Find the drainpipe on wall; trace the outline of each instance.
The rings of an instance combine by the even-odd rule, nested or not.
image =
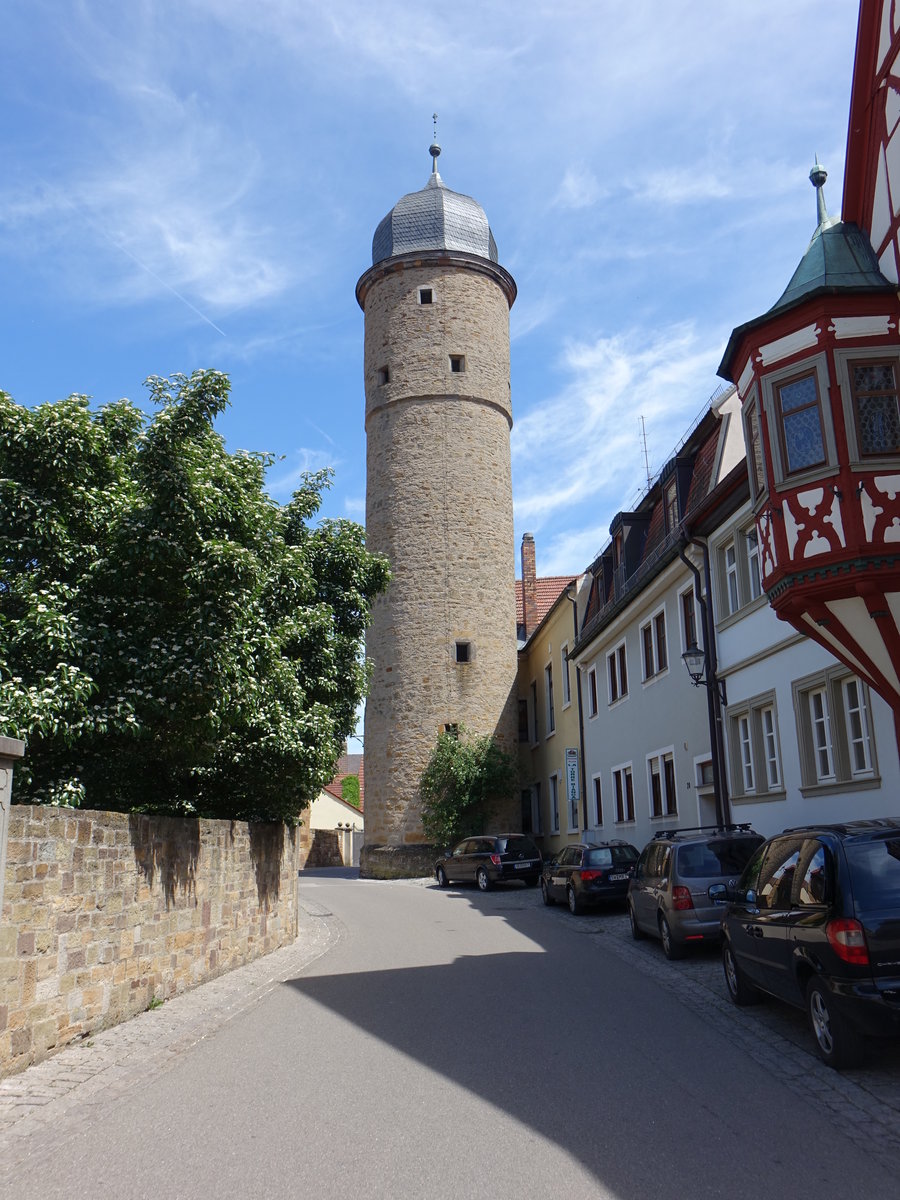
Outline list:
[[[711,578],[708,547],[705,541],[698,539],[687,539],[679,544],[679,557],[694,575],[694,593],[698,603],[703,643],[706,683],[708,718],[717,822],[724,826],[731,822],[730,806],[728,791],[720,693],[717,683],[717,662],[714,627],[705,597],[699,570],[685,554],[685,546],[696,545],[702,553],[706,596],[711,596]]]
[[[2,913],[10,810],[11,802],[13,770],[14,764],[24,756],[25,743],[19,740],[0,736],[0,913]]]
[[[579,756],[583,830],[585,835],[584,840],[587,842],[588,816],[584,741],[583,708],[580,680],[581,676],[580,667],[576,662],[576,686],[578,706],[579,744]],[[573,606],[573,617],[574,639],[577,644],[578,634],[577,583],[568,585],[566,594]],[[574,587],[574,594],[570,590]]]

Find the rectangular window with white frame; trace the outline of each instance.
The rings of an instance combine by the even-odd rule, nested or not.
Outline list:
[[[724,547],[725,579],[725,591],[729,615],[735,614],[740,608],[737,559],[735,543],[733,539]]]
[[[591,667],[588,673],[587,679],[588,685],[588,716],[592,718],[597,716],[598,712],[598,696],[597,675],[595,667]]]
[[[700,647],[699,632],[697,616],[698,607],[693,588],[680,593],[679,600],[681,616],[682,649],[687,650],[693,646]]]
[[[853,777],[867,776],[871,774],[872,768],[868,710],[866,696],[861,681],[854,676],[842,681],[850,771]]]
[[[730,536],[720,544],[715,557],[717,568],[717,588],[719,607],[725,618],[733,616],[746,606],[758,601],[763,595],[762,564],[758,531],[755,522],[736,528]]]
[[[623,764],[612,769],[612,782],[615,807],[615,819],[617,824],[633,823],[635,818],[634,809],[634,796],[632,770],[631,764]]]
[[[572,699],[571,690],[571,678],[570,673],[571,669],[569,661],[568,650],[568,645],[564,644],[561,648],[560,653],[560,659],[562,686],[562,705],[565,710],[570,704]]]
[[[560,832],[559,791],[559,777],[555,774],[549,777],[550,815],[551,826],[550,831],[553,835]]]
[[[749,597],[751,601],[762,595],[762,589],[759,545],[757,529],[755,525],[744,532],[747,560]]]
[[[609,705],[614,704],[628,695],[628,685],[626,651],[625,641],[607,655],[608,695]]]
[[[667,670],[668,661],[665,611],[663,607],[641,628],[641,641],[643,660],[644,682],[654,678]]]
[[[592,777],[592,811],[591,815],[592,819],[593,827],[598,828],[602,827],[603,823],[602,788],[601,775],[596,775]]]
[[[775,693],[771,691],[729,706],[727,717],[730,773],[733,798],[761,798],[783,794],[783,787]]]
[[[655,818],[673,816],[677,815],[677,800],[675,783],[674,748],[647,755],[648,791],[650,802],[650,817]]]
[[[867,686],[859,679],[838,665],[793,683],[801,772],[802,788],[834,790],[848,784],[867,786],[869,781],[877,781],[877,765]]]
[[[547,717],[547,738],[555,732],[555,714],[552,663],[548,663],[545,668],[545,694]]]

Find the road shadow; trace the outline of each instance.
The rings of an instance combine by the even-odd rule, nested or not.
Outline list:
[[[812,1103],[803,1103],[725,1037],[710,1030],[700,1014],[676,1001],[615,955],[586,954],[579,920],[564,913],[554,922],[530,889],[509,888],[485,894],[464,888],[444,891],[448,914],[459,904],[506,922],[536,945],[534,952],[461,955],[448,964],[296,978],[289,986],[459,1087],[477,1095],[572,1156],[618,1197],[756,1200],[776,1154],[788,1176],[816,1178],[818,1198],[846,1195],[846,1138]],[[740,1171],[722,1169],[721,1154],[740,1162]],[[872,1186],[883,1180],[880,1167],[872,1163]],[[373,1097],[373,1105],[390,1104],[390,1097]],[[751,1113],[753,1137],[744,1136]]]

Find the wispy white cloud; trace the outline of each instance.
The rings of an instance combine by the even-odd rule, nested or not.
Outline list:
[[[599,506],[607,522],[644,477],[640,417],[644,418],[650,451],[651,471],[658,469],[706,398],[708,381],[714,374],[721,337],[701,336],[692,324],[684,323],[647,334],[639,330],[567,346],[563,362],[570,381],[556,396],[519,418],[513,431],[512,446],[517,525],[537,531],[552,521],[557,527],[565,522],[564,514],[590,502],[594,513]]]
[[[314,448],[299,448],[286,456],[269,470],[267,481],[267,488],[272,497],[282,503],[287,502],[300,484],[305,474],[338,465],[332,452]]]
[[[365,517],[366,505],[365,497],[346,496],[344,502],[344,508],[347,516],[359,521],[363,521]]]
[[[606,189],[602,188],[593,172],[582,164],[568,167],[553,202],[554,206],[575,209],[593,206],[608,193]]]

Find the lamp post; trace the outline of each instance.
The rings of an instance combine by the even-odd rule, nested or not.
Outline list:
[[[709,675],[709,666],[706,653],[695,645],[691,645],[682,655],[683,661],[694,686],[704,685],[708,688],[716,690],[721,705],[727,708],[727,701],[725,681],[720,679],[714,674],[704,679],[705,674]]]

